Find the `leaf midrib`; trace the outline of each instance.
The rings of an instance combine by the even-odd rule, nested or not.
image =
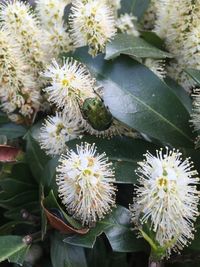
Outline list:
[[[117,86],[119,89],[124,91],[127,92],[128,95],[133,97],[136,100],[143,105],[153,113],[155,113],[160,119],[161,117],[161,122],[162,120],[162,119],[173,128],[175,129],[182,135],[191,142],[193,142],[193,140],[187,135],[178,128],[164,117],[164,116],[157,112],[144,102],[142,101],[138,98],[132,94],[126,89],[121,89],[117,83],[112,80],[111,80],[106,76],[101,73],[97,72],[95,67],[94,69],[94,67],[90,65],[90,68],[94,70],[93,71],[111,83],[115,85],[117,85]]]

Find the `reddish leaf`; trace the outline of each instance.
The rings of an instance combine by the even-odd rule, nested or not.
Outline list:
[[[6,145],[0,145],[0,162],[9,163],[13,163],[17,161],[17,157],[23,152],[18,148],[13,147]]]
[[[83,235],[87,233],[88,233],[89,229],[87,228],[80,229],[76,229],[68,225],[64,222],[49,211],[45,208],[43,204],[42,205],[42,206],[44,210],[50,224],[53,228],[61,232],[62,233],[66,234],[73,233],[77,233]]]

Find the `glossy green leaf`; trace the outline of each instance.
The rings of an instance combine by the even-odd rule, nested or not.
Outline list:
[[[139,37],[136,37],[132,35],[122,34],[117,34],[113,40],[111,41],[113,42],[108,43],[106,47],[106,52],[105,59],[109,60],[119,56],[121,54],[123,54],[131,56],[138,58],[149,58],[160,59],[169,57],[173,57],[170,54],[155,47]]]
[[[54,233],[51,238],[51,259],[53,267],[81,267],[87,267],[86,257],[85,256],[84,249],[82,248],[67,244],[63,242],[64,236],[55,232]]]
[[[22,237],[18,236],[0,236],[0,262],[4,261],[5,260],[19,264],[22,264],[29,248],[29,245],[25,244],[22,240]]]
[[[101,55],[100,55],[94,59],[85,53],[85,49],[80,49],[75,53],[74,57],[86,64],[104,88],[104,99],[105,103],[110,109],[114,117],[133,128],[162,142],[170,144],[174,146],[193,147],[193,141],[194,135],[189,125],[190,116],[183,104],[172,90],[153,73],[143,65],[128,57],[122,56],[112,61],[106,62]]]
[[[73,235],[68,237],[64,239],[64,242],[74,245],[90,248],[94,246],[96,239],[99,236],[104,232],[108,239],[113,251],[120,252],[127,252],[140,251],[146,248],[145,244],[142,239],[137,239],[134,231],[132,231],[132,226],[130,222],[131,218],[131,215],[129,210],[121,206],[116,207],[113,211],[102,220],[97,223],[95,227],[90,230],[87,234],[83,236],[77,235]]]
[[[56,168],[58,165],[58,163],[59,157],[55,157],[48,161],[44,168],[44,170],[42,176],[42,182],[44,186],[44,187],[51,188],[55,188],[55,178]]]
[[[133,13],[138,19],[142,19],[141,18],[148,7],[150,0],[122,0],[121,3],[121,8],[120,13]]]
[[[116,183],[128,183],[133,184],[137,182],[137,175],[135,174],[135,170],[138,166],[137,167],[137,162],[143,160],[143,154],[148,150],[154,152],[157,147],[150,143],[139,139],[134,139],[126,137],[115,137],[111,139],[97,138],[92,136],[88,136],[81,139],[79,139],[68,142],[68,145],[70,149],[76,150],[76,145],[79,144],[79,146],[82,142],[86,142],[91,144],[96,143],[98,153],[103,153],[105,152],[109,159],[113,164],[115,172]]]
[[[189,94],[185,91],[183,87],[182,87],[169,77],[168,77],[164,80],[165,82],[169,87],[177,96],[189,113],[190,115],[192,111],[192,100]]]
[[[5,208],[9,208],[16,207],[22,205],[25,203],[32,202],[38,199],[38,191],[25,191],[11,197],[9,197],[9,191],[8,194],[3,192],[0,193],[0,206]]]
[[[0,128],[0,135],[4,135],[9,139],[14,139],[19,137],[23,137],[26,134],[27,130],[27,129],[20,125],[18,125],[13,123],[9,123],[7,124],[3,124]]]
[[[149,31],[141,31],[140,34],[141,34],[140,36],[148,43],[161,50],[163,50],[165,45],[165,44],[164,40],[159,37],[155,32]]]
[[[185,71],[188,75],[192,77],[197,84],[200,85],[200,70],[194,69],[186,69]]]
[[[7,114],[0,111],[0,124],[9,123],[10,120],[9,120],[7,115],[5,115]]]
[[[27,146],[26,149],[27,153],[26,154],[28,163],[36,181],[41,182],[42,178],[43,170],[44,172],[44,167],[47,163],[49,161],[49,157],[46,154],[40,147],[38,143],[36,141],[31,135],[30,133],[26,135]]]

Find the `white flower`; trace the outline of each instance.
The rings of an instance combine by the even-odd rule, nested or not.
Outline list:
[[[113,163],[108,163],[108,159],[105,157],[105,153],[101,154],[97,154],[95,144],[91,145],[87,143],[77,146],[77,153],[71,150],[67,154],[62,156],[60,160],[60,164],[57,169],[58,174],[56,178],[59,195],[68,212],[75,218],[81,221],[83,225],[89,225],[104,217],[104,215],[110,211],[111,207],[115,205],[115,188],[112,183],[115,181],[113,171],[111,167]]]
[[[72,48],[72,42],[66,28],[65,29],[63,18],[64,14],[64,10],[67,4],[71,3],[70,2],[69,0],[37,0],[36,3],[36,10],[40,19],[43,28],[47,31],[46,38],[46,42],[48,45],[48,55],[52,57],[57,58],[61,52],[69,52]]]
[[[184,69],[191,68],[200,69],[200,29],[199,25],[200,21],[199,13],[200,3],[199,1],[186,0],[180,1],[162,0],[157,2],[157,7],[158,13],[155,30],[158,35],[165,40],[166,44],[166,48],[174,55],[174,59],[170,65],[168,69],[169,75],[182,85],[186,90],[190,90],[196,83],[185,73],[184,74]]]
[[[23,1],[13,0],[15,1],[11,1],[5,2],[1,4],[0,19],[6,31],[19,45],[24,57],[31,66],[30,72],[31,70],[37,78],[39,72],[42,68],[43,64],[48,63],[49,59],[47,55],[47,47],[45,41],[44,43],[46,33],[40,27],[38,20],[32,10],[29,4],[21,2]]]
[[[137,18],[131,14],[130,14],[124,13],[126,14],[123,14],[117,19],[116,26],[119,30],[120,32],[124,33],[131,34],[137,37],[140,35],[135,24],[136,21],[137,23]]]
[[[117,11],[118,10],[121,8],[121,0],[115,0],[109,1],[111,0],[106,0],[107,4],[111,6],[113,9]]]
[[[22,116],[18,116],[19,121],[23,120],[22,117],[31,118],[34,112],[38,110],[40,105],[40,93],[36,90],[37,86],[32,75],[27,71],[28,67],[19,48],[5,30],[0,29],[0,96],[1,106],[2,110],[8,114],[12,118],[16,117],[11,116],[13,112],[21,114]]]
[[[166,148],[166,153],[163,153],[162,149],[154,156],[148,152],[145,156],[146,158],[143,162],[139,163],[140,166],[137,171],[139,178],[139,185],[136,190],[136,196],[134,199],[135,202],[131,208],[135,222],[141,228],[143,223],[148,223],[152,231],[155,232],[155,238],[161,247],[166,248],[169,257],[171,249],[176,251],[180,250],[187,244],[190,239],[193,239],[193,224],[199,214],[198,209],[199,193],[197,190],[197,185],[199,182],[197,171],[193,170],[193,166],[189,158],[182,160],[180,151],[171,150],[171,151]]]
[[[57,57],[61,54],[59,53],[67,52],[71,51],[73,49],[72,42],[70,38],[69,34],[62,25],[56,25],[48,30],[48,32],[46,35],[46,43],[50,44],[49,45],[49,56],[52,58],[59,58]]]
[[[49,29],[52,27],[54,27],[56,25],[62,25],[63,23],[64,10],[67,5],[72,1],[68,0],[36,0],[36,10],[40,18],[42,25]]]
[[[41,133],[39,139],[40,145],[42,149],[46,150],[46,153],[53,156],[62,154],[63,152],[67,150],[67,146],[66,142],[67,142],[78,137],[80,133],[79,127],[78,123],[74,117],[73,114],[67,114],[63,115],[62,113],[55,113],[57,114],[53,117],[48,117],[43,125],[41,129]]]
[[[85,66],[77,61],[69,58],[64,61],[63,66],[59,66],[54,59],[52,63],[42,75],[49,80],[50,86],[44,89],[49,95],[48,99],[51,103],[55,104],[58,108],[63,108],[67,111],[72,109],[75,113],[79,114],[79,106],[85,99],[94,95],[94,90],[96,81],[91,76],[89,72]]]
[[[70,16],[71,34],[75,47],[79,47],[88,45],[90,49],[89,48],[89,53],[95,56],[98,52],[102,52],[104,50],[106,43],[110,41],[114,36],[116,31],[115,26],[115,21],[114,16],[112,10],[105,0],[97,1],[99,0],[88,0],[84,1],[80,0],[74,0],[72,6],[72,12]]]

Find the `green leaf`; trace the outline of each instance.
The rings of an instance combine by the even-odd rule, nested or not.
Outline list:
[[[199,85],[200,85],[200,70],[194,69],[186,69],[185,72],[190,76],[192,77],[190,78],[193,78],[195,82]]]
[[[44,167],[47,163],[49,161],[49,157],[46,154],[40,147],[39,145],[31,135],[30,133],[26,135],[27,146],[26,148],[27,154],[26,152],[27,159],[27,163],[28,161],[31,170],[33,174],[35,179],[39,182],[41,181],[44,169]]]
[[[0,127],[0,135],[4,135],[9,139],[14,139],[19,137],[23,137],[26,134],[27,130],[27,129],[20,125],[19,125],[12,123],[7,123],[9,124],[5,124]]]
[[[157,147],[150,143],[139,139],[134,139],[126,137],[115,137],[109,140],[102,138],[97,138],[92,136],[88,136],[81,139],[74,140],[67,143],[68,147],[71,149],[76,150],[76,145],[79,144],[79,146],[82,142],[86,142],[91,144],[95,143],[97,147],[97,152],[101,154],[105,152],[109,159],[113,164],[115,172],[116,183],[125,183],[136,184],[138,176],[135,173],[135,169],[138,167],[137,162],[143,160],[143,155],[147,150],[151,151],[155,151]]]
[[[49,209],[54,208],[56,208],[61,211],[64,217],[68,223],[72,226],[77,229],[81,229],[83,228],[82,225],[75,220],[70,216],[65,213],[58,203],[56,199],[52,190],[51,190],[48,196],[44,199],[43,203],[45,207],[45,208]]]
[[[18,236],[0,236],[0,262],[7,260],[14,263],[21,264],[23,263],[27,252],[29,248],[29,245],[26,244],[22,241],[22,237]]]
[[[0,111],[0,124],[4,124],[9,122],[8,116],[6,115],[7,114]]]
[[[159,49],[148,43],[144,40],[138,37],[132,36],[134,35],[121,34],[117,34],[113,40],[113,41],[109,43],[106,47],[106,52],[105,59],[109,60],[119,56],[121,54],[123,54],[131,56],[138,58],[149,58],[160,59],[169,57],[173,57],[170,54]]]
[[[161,50],[163,50],[165,45],[165,44],[164,40],[159,37],[155,32],[149,31],[143,31],[139,32],[141,33],[142,40],[143,39],[148,43]]]
[[[95,245],[96,238],[104,232],[108,239],[113,251],[118,252],[132,252],[141,251],[146,248],[145,244],[142,239],[137,239],[135,233],[131,230],[133,226],[132,226],[130,222],[131,218],[131,214],[129,210],[121,206],[119,206],[116,208],[102,220],[98,222],[95,227],[90,230],[87,234],[83,236],[77,235],[70,236],[64,239],[64,242],[74,245],[91,248]]]
[[[38,191],[27,191],[20,193],[11,197],[9,197],[9,192],[8,194],[3,192],[0,193],[0,206],[6,208],[10,208],[20,206],[24,203],[32,202],[38,199]]]
[[[104,88],[104,99],[105,103],[110,109],[114,117],[131,127],[153,138],[160,140],[160,141],[174,146],[193,147],[193,141],[194,135],[189,125],[190,116],[188,112],[176,95],[172,90],[153,73],[148,68],[132,59],[124,56],[108,62],[104,60],[102,55],[100,55],[94,59],[87,54],[84,49],[78,49],[75,53],[74,57],[86,64],[91,71],[96,77],[99,82]]]
[[[78,247],[64,243],[63,240],[64,236],[55,232],[51,238],[51,259],[53,267],[81,267],[87,267],[86,257],[85,256],[84,249],[80,247]]]
[[[169,87],[177,96],[189,113],[190,115],[192,111],[192,100],[189,94],[185,91],[183,87],[182,87],[169,77],[168,77],[164,80],[165,82]]]
[[[56,157],[48,161],[44,168],[44,170],[42,176],[42,182],[44,186],[44,187],[51,188],[55,188],[55,178],[56,168],[58,165],[58,163],[59,157]]]
[[[141,18],[148,7],[150,0],[122,0],[121,3],[121,8],[120,13],[131,13],[140,19],[142,19]]]

